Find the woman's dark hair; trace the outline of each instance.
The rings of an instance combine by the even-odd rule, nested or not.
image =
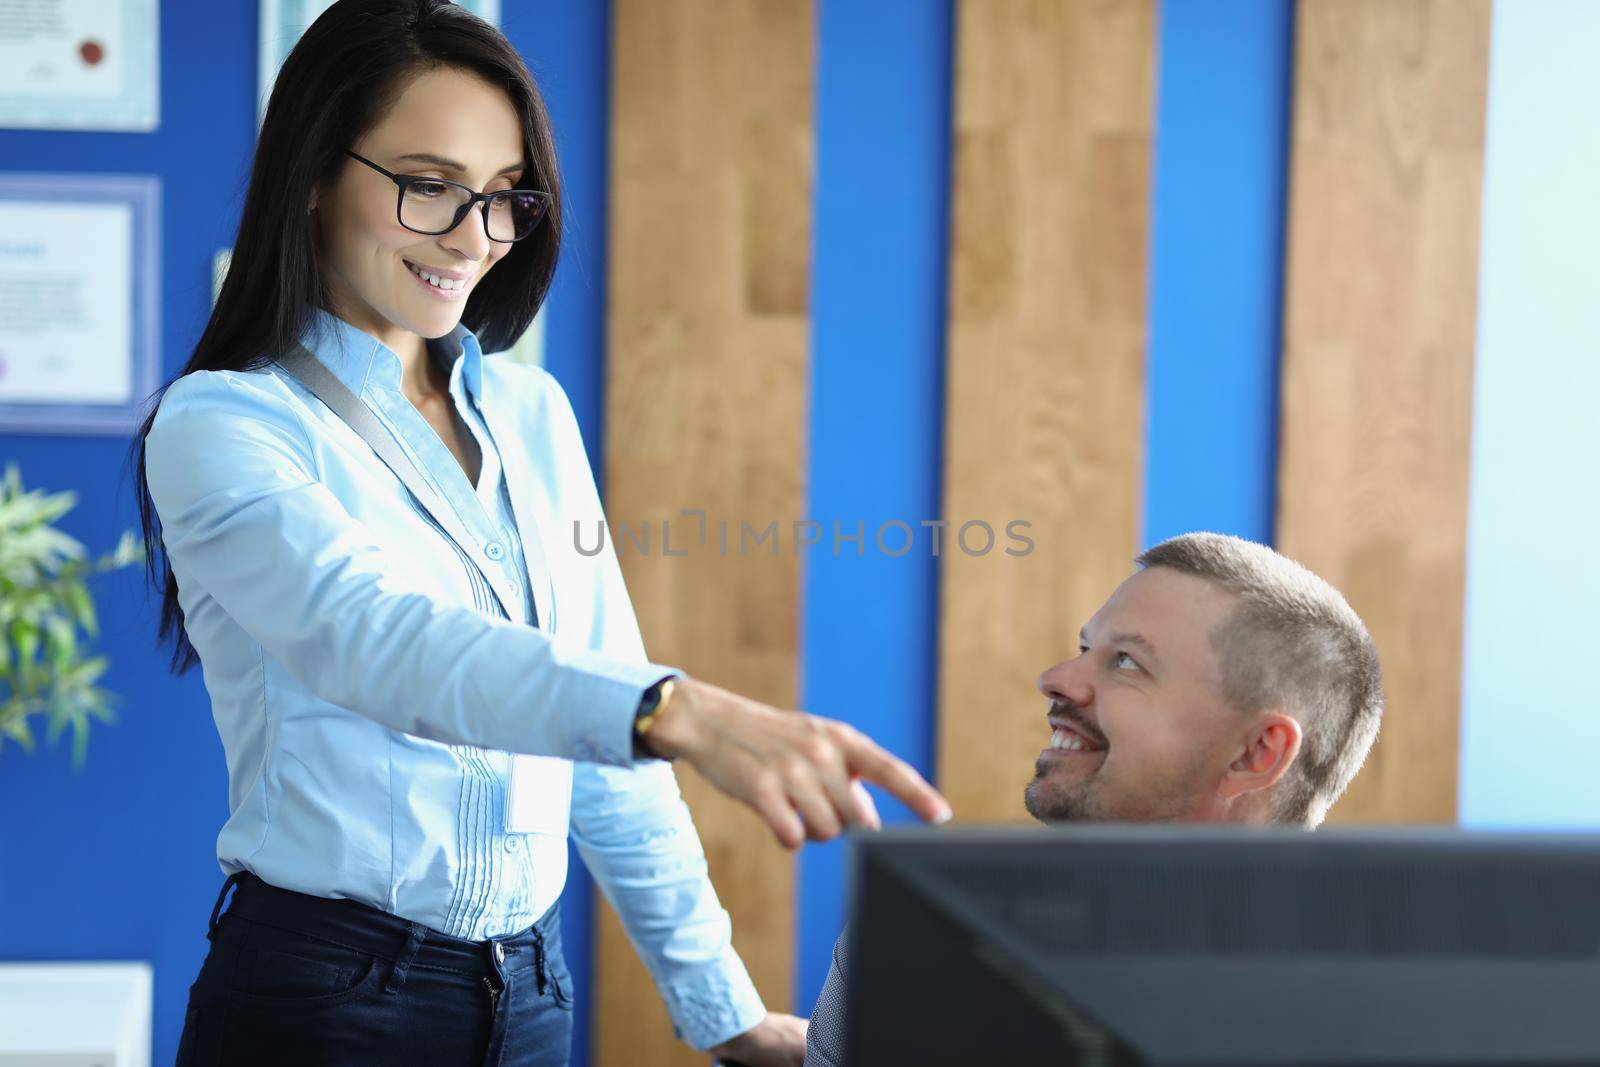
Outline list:
[[[550,193],[548,213],[534,234],[517,242],[467,299],[462,319],[488,352],[506,349],[530,326],[554,275],[561,234],[561,198],[552,131],[543,101],[522,58],[498,29],[448,0],[338,0],[307,29],[280,69],[262,124],[231,263],[209,319],[188,363],[173,381],[197,370],[255,370],[294,349],[316,308],[328,304],[308,208],[314,193],[351,162],[344,152],[380,121],[413,77],[433,68],[454,68],[470,72],[505,90],[519,115],[524,135],[524,177],[518,185]],[[184,629],[176,582],[162,544],[144,470],[145,442],[169,382],[155,394],[132,448],[149,582],[164,591],[157,645],[173,640],[172,670],[182,675],[199,661]]]

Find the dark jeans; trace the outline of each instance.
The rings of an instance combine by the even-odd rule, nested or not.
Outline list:
[[[177,1067],[266,1065],[308,1067],[503,1065],[507,1067],[564,1067],[568,1061],[572,1022],[572,983],[562,955],[557,903],[527,931],[481,942],[460,939],[354,901],[311,896],[275,887],[244,871],[225,881],[207,933],[212,945],[190,993]],[[218,918],[230,885],[238,884],[230,908]]]

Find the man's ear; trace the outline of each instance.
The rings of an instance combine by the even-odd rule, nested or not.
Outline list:
[[[1219,787],[1219,795],[1224,799],[1231,800],[1271,787],[1281,779],[1297,757],[1303,740],[1301,727],[1297,720],[1285,713],[1274,711],[1260,716],[1253,725],[1242,752],[1230,766]]]

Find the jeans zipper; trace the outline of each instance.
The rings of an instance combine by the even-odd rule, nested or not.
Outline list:
[[[482,980],[488,990],[491,1012],[494,1011],[497,1003],[499,992],[490,978],[485,976]]]

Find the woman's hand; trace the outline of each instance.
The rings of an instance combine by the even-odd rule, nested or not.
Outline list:
[[[740,1064],[746,1067],[801,1067],[805,1058],[807,1021],[793,1015],[769,1013],[756,1027],[709,1050],[714,1057],[730,1064]]]
[[[669,703],[646,735],[649,749],[660,757],[685,759],[718,790],[751,806],[765,819],[781,844],[795,850],[807,839],[825,842],[852,826],[877,828],[880,824],[869,795],[856,778],[881,785],[926,821],[943,822],[950,818],[949,803],[908,764],[889,753],[848,724],[798,711],[784,711],[696,679],[678,678]]]

